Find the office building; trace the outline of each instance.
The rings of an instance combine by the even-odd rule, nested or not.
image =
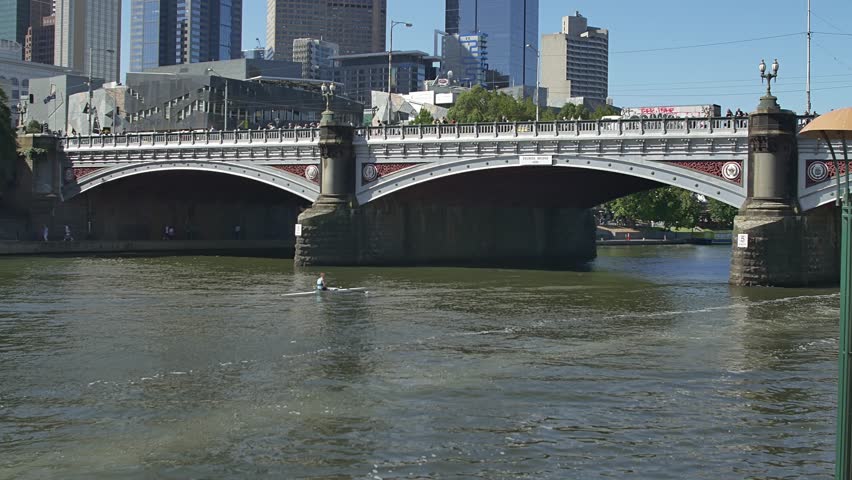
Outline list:
[[[23,46],[22,59],[39,63],[52,64],[54,60],[53,55],[54,33],[53,29],[54,19],[54,0],[0,0],[0,39],[13,41]]]
[[[343,84],[343,95],[368,107],[372,107],[372,91],[388,92],[388,54],[384,52],[377,53],[339,56],[333,58],[335,64],[333,78],[334,82]],[[441,60],[422,51],[394,51],[392,59],[392,93],[405,94],[423,89],[427,79],[435,79],[437,72],[436,64]]]
[[[273,58],[277,60],[292,60],[294,40],[301,38],[315,38],[338,44],[342,55],[346,55],[377,52],[385,50],[387,0],[268,0],[267,19],[267,48],[272,50]]]
[[[302,78],[311,79],[320,79],[329,76],[334,65],[332,58],[339,56],[339,46],[334,43],[316,39],[306,38],[302,38],[294,40],[293,49],[293,61],[302,64]]]
[[[30,0],[0,0],[0,40],[5,40],[15,42],[23,46],[28,27],[30,24]]]
[[[487,36],[483,34],[460,35],[452,34],[443,37],[442,48],[442,70],[451,83],[471,87],[475,85],[485,85],[488,68],[487,41]]]
[[[487,38],[488,45],[487,66],[484,83],[485,88],[494,89],[523,85],[536,86],[538,38],[539,0],[446,0],[445,30],[447,34],[465,37],[476,36]]]
[[[24,45],[24,60],[38,63],[53,64],[55,59],[55,51],[54,47],[55,37],[55,21],[54,0],[31,0],[30,19],[30,26],[28,29]]]
[[[132,0],[131,15],[131,38],[130,71],[144,71],[160,66],[234,59],[242,58],[242,0]]]
[[[607,30],[588,26],[588,20],[577,12],[575,16],[567,16],[563,18],[562,32],[542,36],[542,55],[547,61],[542,61],[542,86],[547,88],[549,93],[549,106],[560,107],[567,103],[577,103],[603,105],[608,97],[608,70],[609,34]]]
[[[121,36],[121,2],[114,0],[56,0],[56,13],[54,51],[55,49],[54,63],[87,74],[91,72],[93,77],[111,81],[119,81],[120,42]]]
[[[0,39],[0,83],[5,84],[4,89],[8,97],[9,104],[14,116],[19,111],[18,106],[20,102],[22,109],[29,109],[29,94],[31,90],[31,84],[37,79],[68,73],[68,69],[51,65],[22,61],[22,46],[16,42]]]

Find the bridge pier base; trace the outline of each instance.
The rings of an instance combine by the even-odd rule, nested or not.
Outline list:
[[[425,205],[381,201],[353,208],[318,203],[300,216],[301,236],[297,240],[295,262],[298,266],[347,265],[367,266],[386,265],[431,265],[560,268],[582,265],[596,257],[595,222],[591,210],[575,208],[547,208]]]
[[[795,113],[779,108],[775,97],[766,96],[761,98],[757,111],[750,115],[747,187],[747,199],[734,223],[734,236],[730,284],[743,286],[801,287],[837,283],[839,279],[839,215],[834,209],[825,208],[802,214],[797,198],[798,170],[797,126]]]

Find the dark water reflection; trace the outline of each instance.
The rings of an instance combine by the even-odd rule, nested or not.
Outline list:
[[[232,258],[2,259],[0,270],[0,478],[250,478],[265,475],[281,478],[373,479],[412,478],[587,478],[710,479],[831,478],[833,470],[838,298],[833,290],[731,289],[727,284],[729,249],[710,247],[604,248],[591,271],[571,272],[473,269],[333,269],[328,276],[337,285],[369,287],[370,295],[282,297],[280,293],[310,290],[316,271],[294,271],[288,261]]]

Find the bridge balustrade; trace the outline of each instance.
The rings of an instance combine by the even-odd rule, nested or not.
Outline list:
[[[415,125],[401,126],[376,126],[357,128],[357,134],[370,140],[377,139],[425,139],[499,137],[574,136],[672,135],[699,134],[727,134],[748,131],[748,118],[720,118],[633,119],[611,120],[583,120],[564,122],[537,122]]]

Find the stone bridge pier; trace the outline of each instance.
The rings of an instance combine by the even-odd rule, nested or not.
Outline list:
[[[797,121],[794,113],[780,108],[775,97],[767,95],[762,98],[756,111],[749,116],[749,150],[747,162],[747,198],[734,222],[732,263],[730,273],[730,283],[734,285],[792,287],[833,284],[839,282],[839,209],[826,206],[803,212],[799,202],[798,187],[802,183],[797,134]]]
[[[438,200],[408,199],[391,196],[360,205],[356,196],[356,155],[353,146],[354,127],[336,124],[331,113],[323,116],[319,143],[321,155],[321,193],[315,204],[300,215],[295,252],[295,264],[302,266],[343,265],[416,265],[421,264],[474,265],[573,266],[585,263],[595,258],[595,221],[590,209],[495,205],[479,202],[442,203]]]

